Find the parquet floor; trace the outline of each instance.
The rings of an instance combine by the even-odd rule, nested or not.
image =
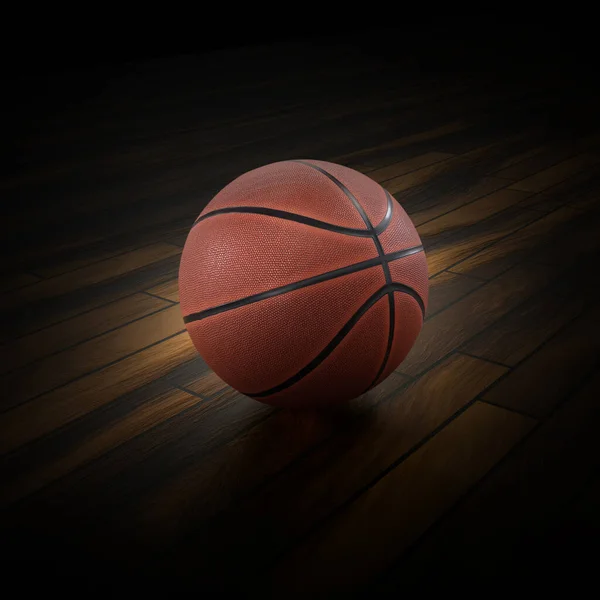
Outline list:
[[[124,581],[204,591],[240,589],[273,593],[274,597],[389,596],[412,585],[423,587],[459,577],[497,579],[511,574],[551,580],[553,573],[591,574],[599,529],[600,307],[596,293],[600,244],[600,131],[590,98],[552,78],[397,73],[391,65],[341,53],[317,68],[265,66],[264,50],[251,50],[236,79],[221,76],[240,59],[228,53],[214,64],[190,56],[108,69],[80,80],[52,79],[47,107],[16,128],[15,167],[3,176],[0,192],[12,206],[5,217],[2,333],[0,447],[2,567],[24,586],[51,580],[95,586]],[[239,394],[214,375],[196,353],[185,330],[178,306],[177,269],[187,230],[210,198],[232,178],[255,166],[288,158],[317,158],[342,163],[368,174],[393,194],[416,223],[428,257],[431,301],[422,333],[406,361],[382,385],[336,411],[276,410]]]

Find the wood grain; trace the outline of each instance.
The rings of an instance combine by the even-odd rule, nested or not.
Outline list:
[[[190,539],[189,557],[183,560],[206,562],[219,569],[219,558],[234,561],[238,568],[247,572],[260,567],[252,557],[262,560],[275,556],[350,499],[355,491],[367,485],[413,446],[423,439],[505,372],[504,368],[466,356],[455,356],[433,370],[428,375],[399,393],[393,393],[376,404],[367,396],[363,401],[368,411],[364,417],[294,464],[235,510],[225,513],[205,531],[198,532],[198,538]],[[245,556],[240,555],[224,543],[234,531]],[[464,382],[460,387],[452,384],[457,381]]]
[[[251,494],[272,477],[296,461],[343,428],[357,426],[367,410],[399,390],[408,382],[407,378],[394,374],[373,390],[343,409],[335,411],[276,411],[241,435],[201,458],[197,457],[189,464],[172,468],[166,479],[166,483],[149,495],[135,511],[143,529],[154,532],[149,544],[160,544],[185,537],[197,529],[201,530],[209,520],[220,514],[229,522],[231,514],[228,510],[238,501]],[[204,492],[208,489],[213,490],[209,496]],[[220,542],[217,548],[224,549]]]
[[[535,421],[502,409],[479,403],[475,404],[379,481],[325,527],[277,565],[272,585],[277,593],[289,588],[298,597],[317,587],[330,593],[341,593],[345,590],[350,591],[389,565],[398,555],[451,506],[532,428]]]
[[[464,164],[472,158],[480,155],[486,152],[488,148],[484,147],[463,155],[453,157],[447,160],[435,163],[421,168],[406,174],[391,178],[385,182],[385,187],[391,194],[395,195],[427,182],[442,174],[449,172],[458,165]]]
[[[592,370],[597,365],[600,352],[600,306],[597,305],[577,318],[544,345],[539,351],[523,362],[498,385],[483,397],[486,401],[539,417],[545,416],[554,408],[579,380]]]
[[[5,487],[0,498],[1,504],[9,504],[34,492],[92,460],[97,458],[143,433],[150,430],[160,423],[200,402],[199,398],[178,390],[172,390],[154,398],[148,398],[147,402],[130,412],[122,419],[84,439],[81,444],[42,468],[29,473],[22,473],[18,480]]]
[[[561,279],[558,283],[552,284],[523,303],[493,325],[470,340],[464,347],[467,352],[482,358],[514,366],[533,352],[542,344],[582,312],[588,300],[583,295],[570,293],[569,283]]]
[[[498,189],[506,187],[506,182],[500,179],[484,177],[473,182],[466,183],[463,185],[452,190],[446,190],[443,194],[439,194],[437,198],[431,197],[415,206],[407,205],[410,216],[415,225],[419,226],[435,218],[498,190]]]
[[[526,193],[519,192],[514,190],[506,189],[494,192],[475,201],[444,214],[425,223],[417,226],[417,230],[422,237],[431,237],[449,230],[464,227],[475,224],[512,206],[520,202],[524,197]]]
[[[456,264],[486,248],[494,242],[502,239],[540,218],[539,213],[512,207],[502,212],[492,216],[482,222],[439,233],[430,237],[422,237],[427,256],[429,275],[433,276],[449,268],[453,270]]]
[[[432,140],[447,134],[459,131],[466,127],[466,122],[458,120],[432,129],[412,134],[399,139],[394,140],[368,148],[363,148],[353,152],[332,157],[333,162],[347,162],[350,160],[358,160],[366,164],[372,164],[365,161],[364,157],[375,151],[385,150],[388,152],[420,142]]]
[[[489,174],[508,179],[515,178],[520,179],[525,176],[518,176],[518,169],[531,168],[531,163],[524,162],[534,159],[543,153],[549,149],[546,146],[540,145],[509,156],[505,160],[494,166],[494,168],[490,169]],[[517,177],[510,177],[509,167],[513,167],[513,173],[517,173]],[[541,170],[543,166],[536,170]]]
[[[452,157],[453,155],[449,153],[437,152],[431,152],[402,161],[396,162],[386,166],[366,171],[369,177],[379,183],[383,183],[394,178],[430,165],[434,164]]]
[[[141,505],[143,499],[152,498],[155,492],[194,465],[208,463],[212,454],[246,432],[269,420],[274,409],[245,397],[229,389],[224,393],[207,401],[199,401],[187,409],[160,423],[62,478],[59,486],[47,486],[28,500],[34,504],[53,507],[60,512],[66,511],[78,520],[88,521],[89,515],[108,516],[106,531],[113,531],[115,526],[121,529],[120,547],[124,549],[142,543],[147,550],[160,551],[169,540],[169,521],[164,519],[154,523],[154,534],[149,536],[146,527],[152,520],[144,520]],[[120,506],[117,522],[111,522],[113,506]],[[202,503],[204,495],[210,503],[213,497],[212,493],[207,496],[205,488],[198,502]],[[229,467],[224,465],[219,477],[226,478]],[[14,508],[18,515],[23,514],[18,505]],[[219,488],[218,478],[214,483]]]
[[[540,192],[534,193],[521,202],[520,206],[537,210],[544,212],[550,212],[562,206],[570,206],[574,208],[579,205],[592,199],[596,199],[595,188],[599,174],[590,169],[585,169],[580,172],[568,177],[564,180]]]
[[[194,356],[195,350],[188,335],[180,333],[160,343],[149,347],[125,359],[37,398],[2,415],[0,422],[0,453],[6,453],[110,402],[131,390],[168,372],[178,365]]]
[[[557,232],[568,223],[570,219],[576,218],[579,213],[568,207],[562,207],[540,218],[509,235],[500,242],[492,244],[455,265],[450,269],[454,272],[489,279],[493,278],[503,271],[531,255],[534,249],[555,236],[558,237]]]
[[[430,318],[438,312],[483,284],[484,283],[473,278],[467,277],[446,271],[435,276],[429,280],[429,301],[426,315],[426,319]]]
[[[543,172],[562,162],[571,158],[576,152],[578,147],[585,147],[586,143],[586,139],[582,138],[573,144],[549,144],[542,148],[532,156],[499,170],[495,171],[493,175],[501,178],[518,181],[533,176],[537,173]]]
[[[54,354],[30,365],[25,369],[21,368],[1,378],[0,383],[7,393],[8,403],[2,402],[2,409],[11,408],[38,396],[49,390],[53,389],[153,345],[185,328],[179,306],[166,305],[167,307],[95,338]]]
[[[452,306],[434,316],[426,322],[415,345],[398,370],[405,374],[415,376],[458,347],[481,330],[493,323],[536,292],[550,280],[553,272],[529,266],[518,266],[508,271],[496,279],[477,289]]]
[[[564,569],[569,562],[566,554],[574,556],[579,568],[585,561],[589,546],[580,545],[588,536],[571,538],[560,530],[575,517],[585,532],[592,537],[597,529],[593,527],[596,510],[584,514],[585,494],[580,505],[576,496],[599,464],[598,439],[594,432],[600,418],[597,398],[600,391],[600,374],[597,373],[590,381],[539,427],[471,493],[467,495],[445,519],[408,554],[398,561],[372,593],[384,595],[391,594],[407,585],[426,584],[433,569],[441,578],[450,575],[467,564],[477,571],[479,577],[492,579],[497,568],[526,576],[530,570],[537,571],[538,564]],[[563,512],[564,503],[573,506],[568,513]]]
[[[208,398],[223,394],[231,391],[228,385],[211,370],[206,371],[208,372],[198,374],[197,376],[181,381],[181,385],[185,387],[185,389],[205,398]]]
[[[177,255],[181,252],[180,248],[163,243],[156,243],[141,249],[111,258],[53,278],[44,280],[15,292],[5,299],[2,305],[21,303],[64,294],[82,287],[96,284],[104,280],[118,276],[166,258]]]
[[[570,176],[589,167],[595,166],[600,160],[600,156],[592,154],[582,154],[561,162],[551,167],[524,179],[522,179],[510,185],[509,189],[521,190],[531,192],[539,192],[551,186],[564,180]]]
[[[165,301],[142,294],[135,294],[105,305],[73,318],[53,325],[17,339],[11,343],[11,353],[7,353],[2,364],[2,371],[8,371],[14,369],[39,358],[44,357],[102,334],[109,330],[115,329],[131,321],[136,320],[167,306]]]
[[[584,263],[588,264],[588,275],[595,272],[597,262],[588,260],[591,257],[596,258],[600,249],[600,238],[597,234],[600,223],[600,212],[598,202],[595,200],[584,206],[569,205],[569,209],[575,211],[575,216],[571,219],[558,231],[556,236],[551,239],[546,239],[533,253],[530,260],[537,263],[556,265],[562,268]]]
[[[497,189],[509,185],[505,180],[487,177],[490,169],[530,143],[523,132],[507,135],[500,140],[494,137],[476,144],[467,151],[443,161],[386,181],[386,188],[408,209],[409,213],[416,212],[440,203],[446,196],[468,192],[471,188],[475,188],[485,180],[489,186],[495,185]]]
[[[8,309],[4,316],[2,332],[3,340],[11,340],[67,320],[109,303],[131,295],[170,279],[177,273],[179,262],[179,254],[169,257],[115,277],[57,296],[37,300]]]
[[[164,298],[173,302],[179,302],[179,295],[178,280],[174,279],[151,288],[145,291],[151,294],[160,298]]]

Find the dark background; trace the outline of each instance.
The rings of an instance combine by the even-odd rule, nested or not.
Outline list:
[[[366,7],[354,16],[349,7],[336,8],[281,4],[276,12],[273,7],[198,6],[198,14],[148,11],[138,15],[99,7],[83,12],[48,10],[48,14],[7,14],[7,34],[0,48],[4,82],[2,121],[5,142],[0,174],[20,173],[31,161],[32,148],[20,148],[20,139],[43,128],[49,120],[67,116],[87,101],[100,95],[110,81],[146,65],[164,62],[176,82],[178,67],[188,76],[186,61],[194,60],[200,78],[189,86],[211,90],[224,85],[273,79],[289,73],[290,77],[330,63],[332,70],[343,64],[362,63],[386,70],[386,77],[394,76],[394,85],[424,76],[480,77],[482,86],[491,80],[511,85],[525,81],[543,87],[550,83],[555,91],[564,94],[564,106],[558,109],[577,121],[596,119],[596,62],[591,19],[561,20],[562,14],[544,22],[546,14],[527,19],[517,18],[502,10],[436,11],[392,5],[393,13],[387,15],[385,7]],[[208,100],[197,109],[209,111],[213,108]],[[186,91],[173,88],[174,97]],[[165,96],[169,90],[156,90]]]

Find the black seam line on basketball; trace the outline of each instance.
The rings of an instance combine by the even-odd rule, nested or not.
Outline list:
[[[320,172],[330,179],[334,184],[338,186],[351,201],[360,214],[363,220],[371,232],[373,231],[373,226],[363,208],[356,198],[344,184],[335,177],[322,168],[318,166],[302,160],[295,160],[293,161],[310,167]]]
[[[391,262],[423,251],[423,246],[421,245],[415,247],[380,256],[331,271],[256,294],[242,298],[238,300],[217,306],[201,311],[187,315],[183,319],[185,323],[189,323],[269,298],[326,281],[349,274],[380,265],[384,262]]]
[[[389,317],[390,321],[389,325],[388,340],[383,360],[379,369],[372,381],[363,393],[372,389],[383,372],[388,362],[392,347],[395,330],[395,303],[393,291],[388,292],[389,304]]]
[[[378,252],[379,256],[384,257],[384,252],[381,243],[377,235],[369,218],[364,209],[357,199],[345,185],[334,176],[322,168],[302,160],[293,160],[296,162],[310,167],[322,173],[338,186],[351,201],[360,214],[368,229]],[[383,259],[382,264],[387,284],[391,283],[391,277],[387,263]],[[389,208],[391,197],[387,190],[384,190]]]
[[[391,220],[393,209],[393,202],[391,197],[388,197],[388,203],[386,213],[381,221],[373,230],[369,229],[358,229],[341,226],[286,211],[261,207],[229,207],[215,210],[200,217],[195,221],[192,227],[207,219],[218,215],[234,213],[257,214],[298,222],[309,226],[352,236],[365,237],[371,237],[374,233],[381,233],[386,230]]]
[[[294,375],[271,389],[256,393],[243,393],[248,396],[254,398],[265,397],[286,389],[299,381],[318,366],[329,356],[348,334],[364,314],[384,296],[391,292],[398,292],[406,294],[412,297],[419,305],[423,314],[424,310],[423,302],[416,291],[409,287],[398,283],[393,283],[384,286],[372,295],[356,312],[320,353],[304,367]]]
[[[379,235],[384,232],[387,227],[390,223],[393,212],[393,206],[395,201],[386,189],[382,188],[386,195],[387,202],[387,206],[386,213],[382,222],[373,229],[373,235]],[[385,220],[386,224],[384,228],[380,227]]]
[[[383,269],[386,282],[389,286],[392,282],[392,279],[388,264],[384,257],[385,253],[381,243],[378,237],[378,232],[374,229],[366,212],[358,200],[342,182],[322,168],[313,164],[300,160],[294,161],[309,166],[327,176],[331,181],[337,185],[352,202],[370,231],[378,253],[381,258],[381,264]],[[390,355],[393,340],[395,315],[393,292],[389,293],[389,314],[390,322],[386,352],[378,373],[374,381],[376,381],[380,374],[384,369]],[[388,191],[383,188],[385,193],[388,207],[393,206],[392,198]],[[422,301],[419,297],[420,303],[421,307]],[[424,317],[424,307],[422,310]]]
[[[384,356],[382,363],[375,377],[367,389],[370,389],[375,383],[385,368],[392,348],[395,324],[395,303],[393,291],[388,293],[389,309],[389,322],[388,339]],[[392,284],[392,279],[388,263],[383,258],[385,254],[381,243],[376,233],[373,233],[373,239],[377,249],[378,253],[382,258],[382,266],[387,285]],[[389,202],[390,196],[387,190],[384,190]]]

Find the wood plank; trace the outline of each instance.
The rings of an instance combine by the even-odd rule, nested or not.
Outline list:
[[[406,209],[416,227],[437,217],[494,192],[506,186],[506,182],[496,178],[484,177],[471,183],[466,184],[455,189],[446,191],[437,198],[431,198],[425,202],[421,202],[412,206],[407,204]]]
[[[445,136],[436,141],[436,149],[440,151],[449,152],[458,155],[462,155],[469,152],[476,151],[478,148],[497,141],[499,137],[493,126],[491,128],[488,121],[489,113],[478,111],[478,115],[473,115],[471,126],[458,135],[453,135]],[[507,132],[502,132],[503,136]]]
[[[583,276],[587,278],[597,270],[597,262],[590,261],[589,257],[597,257],[600,250],[600,237],[598,233],[600,226],[600,210],[595,201],[585,209],[570,205],[568,208],[574,212],[575,216],[567,222],[551,239],[547,239],[532,253],[530,260],[534,262],[564,267],[585,262],[589,267],[587,273]]]
[[[358,490],[379,476],[387,467],[469,402],[505,372],[505,368],[464,356],[454,356],[403,391],[389,395],[375,404],[368,402],[360,419],[354,419],[325,443],[295,462],[277,477],[261,488],[250,498],[224,513],[187,543],[183,554],[191,553],[187,560],[212,565],[217,569],[231,562],[244,571],[251,571],[277,555],[316,524],[340,507]],[[237,540],[245,557],[230,548],[227,541],[234,535]],[[179,526],[189,528],[190,520]],[[191,506],[195,506],[195,501],[206,502],[195,497]],[[442,396],[436,392],[441,389],[445,390]]]
[[[465,164],[472,157],[484,153],[488,148],[487,146],[463,155],[458,155],[444,161],[438,162],[403,175],[398,176],[388,180],[384,183],[386,188],[392,195],[395,195],[428,182],[441,175],[450,171],[458,165]]]
[[[397,162],[375,169],[368,169],[365,171],[368,176],[379,183],[383,183],[390,179],[405,174],[450,158],[455,155],[449,153],[437,152],[430,152]]]
[[[365,411],[401,388],[408,380],[394,374],[371,391],[342,409],[331,411],[293,411],[277,410],[240,436],[219,447],[208,455],[196,457],[181,469],[181,462],[170,467],[162,485],[158,486],[135,507],[136,526],[150,537],[146,543],[160,546],[186,536],[188,532],[202,526],[213,517],[225,511],[285,468],[344,427],[356,425]],[[252,468],[247,467],[251,456]],[[208,488],[212,494],[205,494]]]
[[[163,375],[119,396],[118,401],[104,405],[100,410],[92,411],[41,437],[34,440],[6,455],[0,457],[0,477],[7,482],[16,480],[28,473],[50,465],[69,452],[75,452],[85,439],[95,435],[98,431],[111,428],[121,419],[126,419],[128,414],[140,408],[151,398],[156,398],[180,387],[174,381],[183,375],[195,376],[209,369],[198,354],[191,360],[185,362]],[[180,417],[174,417],[154,430],[148,437],[158,436],[158,432],[164,427],[169,428]],[[58,488],[64,487],[65,479],[61,478]],[[118,450],[113,450],[110,455],[121,452]],[[194,413],[195,409],[191,409],[186,414]],[[103,459],[94,460],[92,464],[102,461]],[[124,462],[128,460],[127,456],[123,456]]]
[[[535,154],[531,157],[499,170],[494,171],[493,176],[515,181],[522,180],[551,168],[562,161],[569,160],[576,150],[573,145],[567,144],[558,144],[554,143],[546,146],[542,151]]]
[[[598,196],[590,194],[585,196],[580,197],[569,204],[575,210],[583,212],[587,212],[592,210],[596,211],[599,207],[599,203]]]
[[[418,210],[426,207],[421,205],[426,197],[429,205],[432,201],[438,203],[446,194],[458,191],[464,191],[467,186],[473,185],[482,179],[488,178],[488,171],[496,164],[504,160],[516,150],[530,143],[526,134],[521,132],[503,137],[494,136],[470,150],[443,161],[394,178],[385,182],[385,188],[399,200],[402,205],[406,205],[412,210]],[[501,185],[501,181],[496,184],[502,188],[507,184]]]
[[[515,167],[524,162],[538,156],[549,149],[547,145],[539,145],[520,152],[508,157],[503,161],[494,166],[494,168],[490,169],[489,174],[507,179],[521,179],[529,174],[524,175],[515,177],[510,177],[506,175],[510,173],[509,167]],[[529,169],[532,168],[531,163],[529,163]],[[518,168],[523,169],[523,164]],[[546,166],[544,163],[541,169]]]
[[[471,277],[466,277],[449,272],[442,272],[429,280],[429,301],[426,315],[426,319],[430,318],[435,314],[483,284],[481,282]]]
[[[8,412],[2,414],[0,421],[0,453],[7,453],[111,402],[117,398],[167,373],[184,362],[193,358],[196,352],[187,332],[183,331],[160,343],[149,347],[127,358],[41,396]]]
[[[561,162],[540,172],[518,181],[510,185],[509,189],[519,190],[531,192],[540,192],[566,179],[577,172],[596,166],[600,160],[600,156],[592,154],[585,154],[585,153]]]
[[[531,195],[520,203],[520,206],[545,212],[550,212],[562,206],[569,206],[574,208],[579,204],[597,198],[597,189],[599,176],[594,169],[586,169],[545,190]]]
[[[366,155],[377,151],[397,149],[421,142],[432,140],[448,134],[460,131],[467,127],[467,123],[462,120],[456,120],[435,128],[412,134],[378,145],[365,148],[341,155],[330,158],[334,162],[347,162],[351,160],[362,161]]]
[[[600,418],[598,399],[600,392],[600,374],[597,373],[577,394],[558,409],[549,420],[541,425],[468,495],[443,520],[394,566],[379,585],[373,586],[372,591],[376,597],[387,597],[395,591],[430,579],[432,570],[441,578],[454,574],[467,564],[481,577],[493,579],[511,574],[519,580],[539,572],[538,567],[556,565],[564,574],[566,565],[564,550],[584,560],[590,546],[578,547],[559,534],[565,519],[564,504],[574,500],[582,485],[599,465],[599,439],[596,434]],[[585,519],[580,522],[592,534],[591,521]],[[571,512],[581,515],[580,504]],[[597,515],[597,503],[589,515]],[[577,573],[583,563],[578,561]]]
[[[109,240],[109,243],[92,244],[78,248],[76,258],[71,251],[69,258],[62,260],[52,260],[45,264],[42,256],[37,260],[36,271],[45,278],[51,278],[107,259],[122,254],[136,250],[141,244],[136,244],[132,241],[124,246],[113,242],[113,240]]]
[[[146,402],[130,412],[123,418],[83,439],[80,444],[57,458],[51,463],[31,472],[23,473],[16,481],[4,486],[0,498],[1,505],[7,505],[35,492],[43,487],[87,463],[114,449],[200,402],[199,398],[179,390],[171,390],[153,398],[148,397]]]
[[[290,589],[297,598],[316,588],[326,593],[340,593],[354,590],[391,564],[398,555],[443,514],[476,482],[517,443],[527,434],[534,424],[533,420],[503,409],[476,402],[473,406],[456,418],[427,443],[381,479],[304,543],[283,559],[274,572],[273,587],[275,593]]]
[[[220,378],[210,369],[198,376],[184,382],[181,382],[182,387],[191,392],[205,398],[211,398],[217,395],[221,395],[227,392],[231,392],[231,388]]]
[[[523,362],[500,383],[485,395],[484,399],[492,403],[539,417],[544,417],[559,403],[578,381],[594,368],[600,355],[600,305],[597,305],[577,318],[568,326],[561,331],[534,354]]]
[[[501,212],[507,208],[519,203],[528,193],[513,190],[502,189],[468,204],[446,213],[416,227],[419,233],[424,238],[433,236],[450,230],[475,224],[484,219]]]
[[[179,305],[167,305],[167,307],[152,314],[60,352],[17,370],[0,378],[0,384],[7,394],[1,404],[3,410],[14,407],[51,390],[155,344],[182,330],[184,326]]]
[[[3,340],[17,338],[77,316],[108,303],[118,300],[171,279],[176,275],[180,259],[176,254],[170,257],[104,281],[55,297],[50,297],[6,310],[3,316]]]
[[[554,191],[555,187],[561,186],[570,182],[566,180],[548,190],[530,195],[524,201],[520,203],[522,207],[547,213],[552,212],[566,203],[564,199],[564,194],[558,195],[552,194],[548,192]]]
[[[171,235],[166,236],[163,241],[170,244],[183,248],[187,239],[189,232],[189,228],[186,227],[184,230],[178,232]]]
[[[472,225],[438,233],[430,237],[425,235],[421,238],[426,251],[429,276],[433,276],[447,269],[454,269],[455,265],[489,246],[494,242],[498,241],[541,218],[540,213],[516,207],[510,207],[504,211]]]
[[[556,238],[558,231],[567,224],[569,220],[577,218],[580,214],[568,207],[563,207],[539,218],[529,224],[475,253],[471,256],[451,267],[452,272],[488,279],[492,279],[505,270],[530,256],[535,248],[540,246],[547,240]]]
[[[60,295],[119,276],[166,258],[180,254],[182,248],[159,242],[131,252],[101,261],[74,271],[48,279],[39,282],[8,295],[8,298],[3,297],[2,307]]]
[[[524,179],[548,168],[560,161],[569,158],[569,151],[565,149],[549,148],[523,160],[497,170],[496,169],[489,171],[491,176],[500,178],[509,181],[516,181]]]
[[[78,444],[80,439],[94,432],[94,423],[104,426],[126,415],[128,411],[142,404],[146,397],[151,397],[163,393],[168,388],[175,387],[181,389],[181,384],[198,379],[201,375],[209,370],[206,364],[196,352],[191,344],[183,343],[183,349],[190,354],[182,361],[173,362],[173,366],[158,371],[154,378],[149,373],[147,379],[141,377],[138,386],[130,388],[129,383],[125,392],[119,396],[118,402],[113,402],[108,405],[102,405],[102,410],[87,413],[43,438],[39,438],[5,457],[0,457],[0,470],[3,466],[9,466],[9,461],[14,458],[20,463],[40,461],[40,453],[45,456],[54,452],[56,447],[60,448],[61,440],[70,440],[69,443]],[[143,366],[142,362],[138,365],[130,361],[131,356],[119,362],[129,363],[129,367],[122,372],[122,376],[129,376],[128,372]],[[160,361],[160,356],[148,355],[144,349],[141,353],[150,356],[149,368],[153,369],[153,360]],[[160,348],[161,344],[172,343],[170,338],[152,347]],[[177,335],[173,338],[190,338],[184,331],[181,336]],[[108,373],[116,376],[120,374],[112,369]]]
[[[142,542],[146,552],[163,548],[165,523],[160,522],[147,529],[140,511],[140,500],[152,497],[154,491],[163,486],[172,478],[182,473],[192,464],[207,462],[212,454],[241,434],[268,420],[275,409],[229,390],[219,397],[206,402],[201,401],[185,411],[141,434],[61,479],[59,484],[46,487],[27,501],[32,505],[50,506],[80,523],[82,529],[89,529],[85,535],[94,536],[95,524],[89,532],[91,514],[93,519],[107,520],[105,529],[110,532],[115,525],[107,517],[113,515],[113,507],[118,506],[119,549]],[[20,502],[14,509],[16,515],[26,515],[29,511],[23,509]],[[205,488],[201,496],[211,501],[214,492],[207,494]],[[220,476],[226,478],[230,468],[226,464]],[[214,493],[218,495],[219,479]]]
[[[529,265],[520,265],[511,269],[494,280],[477,289],[450,307],[434,316],[426,322],[412,350],[397,370],[402,373],[415,376],[457,348],[485,327],[489,326],[540,289],[549,282],[554,274],[549,268],[540,268]]]
[[[179,296],[178,279],[173,279],[146,290],[149,294],[175,302],[179,302]]]
[[[0,292],[8,292],[34,283],[40,280],[39,276],[28,273],[17,273],[3,277],[0,288]]]
[[[573,294],[570,289],[574,279],[570,277],[566,279],[561,278],[517,307],[503,318],[470,340],[463,348],[468,353],[482,358],[514,366],[531,354],[542,344],[583,311],[588,299],[582,294]]]
[[[77,344],[147,315],[167,306],[168,303],[144,294],[135,294],[108,304],[75,317],[25,336],[11,342],[11,352],[6,354],[0,368],[3,372],[9,371],[40,358]]]

